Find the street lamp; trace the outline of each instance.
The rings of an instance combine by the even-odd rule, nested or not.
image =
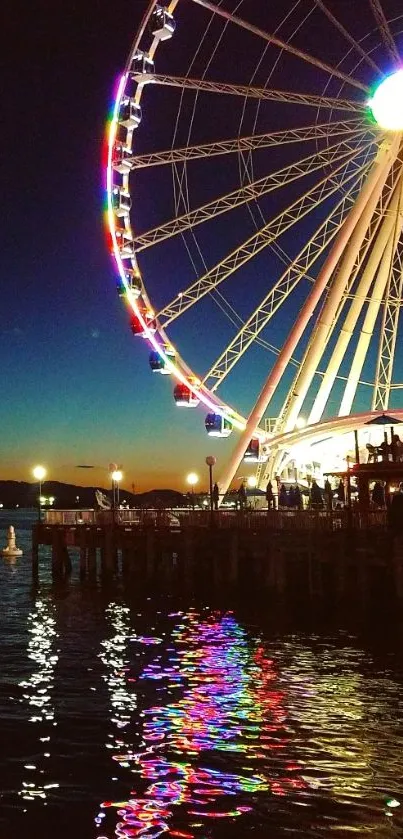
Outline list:
[[[42,484],[46,476],[46,470],[42,465],[37,465],[33,470],[32,474],[39,484],[38,512],[38,521],[41,521],[41,502],[42,488]]]
[[[113,506],[114,510],[116,506],[119,507],[119,483],[122,481],[123,475],[122,471],[119,469],[114,469],[111,474],[112,484]]]
[[[209,468],[209,483],[210,505],[211,521],[213,521],[213,512],[214,508],[213,495],[213,467],[216,463],[216,458],[213,456],[207,456],[205,461]]]
[[[186,479],[187,483],[191,486],[191,492],[192,510],[194,511],[195,504],[194,503],[194,486],[198,483],[199,479],[198,475],[196,473],[192,472],[188,474]]]

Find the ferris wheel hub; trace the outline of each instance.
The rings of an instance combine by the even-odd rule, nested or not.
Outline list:
[[[369,103],[374,118],[381,127],[388,130],[399,131],[403,131],[403,67],[397,71],[386,77],[379,85]]]

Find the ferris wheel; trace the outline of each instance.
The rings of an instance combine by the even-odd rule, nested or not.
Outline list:
[[[403,287],[403,68],[403,11],[400,0],[362,0],[358,8],[343,0],[272,0],[269,7],[261,0],[173,0],[165,6],[152,0],[146,9],[117,88],[108,133],[107,172],[107,222],[119,279],[118,291],[127,305],[131,331],[148,345],[151,371],[171,376],[174,400],[179,408],[205,408],[205,428],[210,435],[235,438],[233,452],[220,484],[225,492],[244,457],[259,462],[259,481],[281,471],[285,440],[292,440],[304,414],[304,436],[346,428],[392,406],[398,411],[403,378],[403,358],[399,357]],[[200,421],[199,410],[190,413],[189,421]]]

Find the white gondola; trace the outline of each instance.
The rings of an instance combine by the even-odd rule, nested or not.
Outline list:
[[[167,40],[171,38],[175,30],[176,25],[172,14],[166,9],[158,5],[151,16],[150,25],[150,31],[153,36],[161,41]]]
[[[142,113],[141,106],[135,102],[133,98],[125,97],[122,101],[119,113],[119,124],[130,129],[134,129],[139,126],[142,118]]]
[[[120,141],[116,141],[113,148],[112,165],[113,170],[123,175],[129,174],[132,167],[131,158],[132,156],[130,148],[124,143]]]
[[[133,79],[136,81],[144,81],[143,76],[152,75],[155,70],[154,61],[149,57],[147,53],[137,50],[134,55],[131,64],[131,71],[133,75]]]
[[[135,254],[135,249],[133,240],[132,235],[129,230],[123,229],[116,229],[116,239],[120,255],[122,259],[134,258]]]
[[[132,297],[137,298],[141,294],[142,288],[142,282],[139,273],[132,269],[127,269],[125,272],[125,278],[129,286]]]
[[[113,209],[117,217],[124,217],[130,213],[131,205],[131,199],[129,193],[122,188],[123,187],[115,186],[114,185],[112,193],[112,203]]]

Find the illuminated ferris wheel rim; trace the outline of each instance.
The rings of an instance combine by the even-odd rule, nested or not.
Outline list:
[[[151,328],[150,323],[153,319],[153,313],[147,293],[143,285],[139,297],[134,297],[126,276],[127,266],[125,266],[117,240],[118,225],[112,202],[113,182],[113,150],[119,122],[119,115],[125,95],[126,84],[131,75],[131,66],[153,14],[158,10],[172,15],[180,0],[174,0],[165,7],[152,0],[146,12],[129,56],[125,70],[118,85],[108,139],[107,185],[108,213],[108,221],[113,251],[121,281],[125,289],[128,303],[141,324],[144,335],[153,349],[163,360],[166,372],[172,373],[174,377],[192,393],[197,401],[202,403],[211,411],[220,415],[236,428],[240,430],[245,429],[246,419],[219,398],[216,393],[205,387],[198,376],[194,374],[175,349],[175,362],[165,347],[172,348],[171,343],[158,319],[153,324],[157,329]],[[170,84],[176,82],[153,73],[148,76],[139,76],[134,101],[139,106],[146,86],[153,81]],[[345,100],[346,108],[350,106],[357,114],[364,113],[369,101],[369,94],[366,94],[366,100],[362,103]],[[359,82],[348,78],[343,73],[332,67],[334,75],[339,76],[345,85],[349,83],[365,92],[367,88]],[[147,56],[152,62],[161,41],[160,36],[155,36],[147,52]],[[225,14],[222,9],[204,0],[192,0],[197,3],[220,14]],[[135,251],[130,258],[133,272],[140,278],[140,274]],[[265,432],[258,428],[255,435],[265,439]],[[129,131],[129,146],[132,147],[133,131]],[[234,14],[228,13],[228,19],[235,19]],[[333,105],[337,108],[337,99]],[[146,317],[145,310],[151,317]],[[128,180],[126,187],[128,191]]]
[[[196,399],[204,404],[208,410],[218,413],[227,420],[235,427],[241,430],[245,427],[246,421],[241,415],[201,386],[201,381],[185,363],[175,349],[175,362],[164,352],[164,345],[172,346],[170,341],[158,323],[156,331],[150,329],[149,325],[137,303],[130,295],[130,289],[125,274],[125,269],[117,242],[116,231],[116,220],[112,204],[113,174],[113,149],[116,137],[120,110],[132,60],[138,49],[154,10],[159,7],[157,0],[151,0],[131,49],[124,72],[118,82],[108,137],[107,182],[107,203],[108,225],[112,243],[112,247],[120,278],[126,290],[128,302],[133,312],[140,322],[144,331],[144,335],[154,350],[162,359],[167,370],[182,384],[189,389]],[[161,39],[155,37],[148,51],[149,58],[153,60]],[[139,83],[136,93],[135,101],[139,106],[145,86]],[[180,0],[173,0],[165,7],[171,16]],[[141,296],[148,309],[152,311],[146,291],[143,285]],[[136,256],[134,253],[131,262],[133,267],[140,275]],[[264,437],[263,432],[257,431],[258,435]],[[158,334],[160,340],[154,337]]]

